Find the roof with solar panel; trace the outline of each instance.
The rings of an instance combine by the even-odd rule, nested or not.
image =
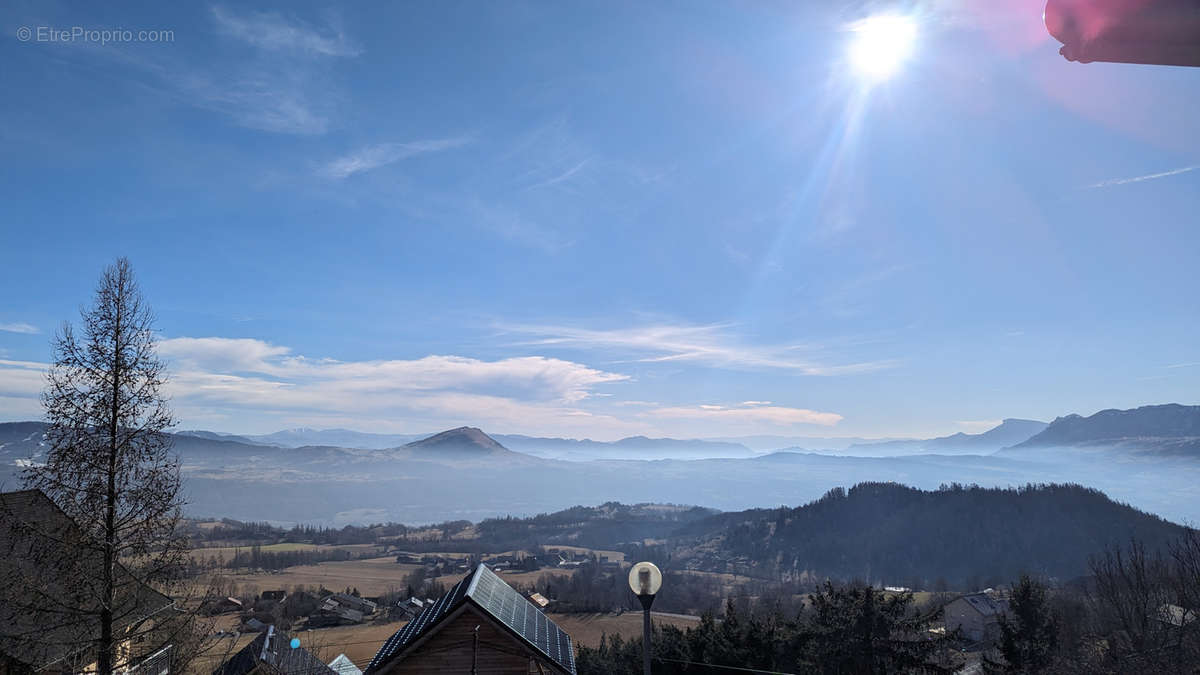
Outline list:
[[[574,675],[576,671],[573,646],[569,635],[563,631],[539,609],[506,583],[485,565],[480,564],[439,600],[426,606],[423,611],[388,639],[373,658],[365,671],[366,675],[371,675],[399,656],[423,637],[436,632],[441,623],[466,603],[481,610],[500,624],[516,637],[565,672]]]

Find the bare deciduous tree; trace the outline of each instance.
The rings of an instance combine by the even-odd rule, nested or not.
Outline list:
[[[138,611],[122,598],[145,587],[158,587],[177,579],[187,544],[180,531],[182,499],[178,459],[171,452],[170,430],[175,419],[161,390],[166,380],[163,363],[157,358],[153,313],[144,300],[127,259],[121,258],[103,271],[92,306],[81,310],[82,336],[67,322],[52,342],[54,355],[43,400],[46,412],[48,451],[44,462],[29,466],[22,476],[27,487],[41,490],[81,528],[86,538],[78,555],[95,557],[100,563],[87,566],[95,574],[75,581],[84,588],[69,611],[88,617],[99,629],[94,645],[98,674],[111,674],[119,656],[116,649],[123,640],[154,635],[149,626],[130,626],[124,613]]]

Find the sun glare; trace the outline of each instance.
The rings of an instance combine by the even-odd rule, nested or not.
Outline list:
[[[886,79],[894,74],[910,56],[915,44],[917,33],[916,23],[912,18],[898,15],[877,15],[857,22],[850,27],[854,34],[850,49],[850,59],[854,67],[863,77],[877,81]]]

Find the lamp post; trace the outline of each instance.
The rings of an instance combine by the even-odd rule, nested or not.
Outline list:
[[[630,588],[637,596],[643,608],[643,657],[644,675],[651,675],[650,643],[651,639],[650,609],[655,597],[662,584],[662,572],[651,562],[639,562],[630,569],[628,580]]]

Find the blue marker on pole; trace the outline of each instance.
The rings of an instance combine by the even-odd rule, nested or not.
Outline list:
[[[290,647],[293,649],[297,648],[300,646],[300,642],[299,638],[292,638],[290,642]]]

